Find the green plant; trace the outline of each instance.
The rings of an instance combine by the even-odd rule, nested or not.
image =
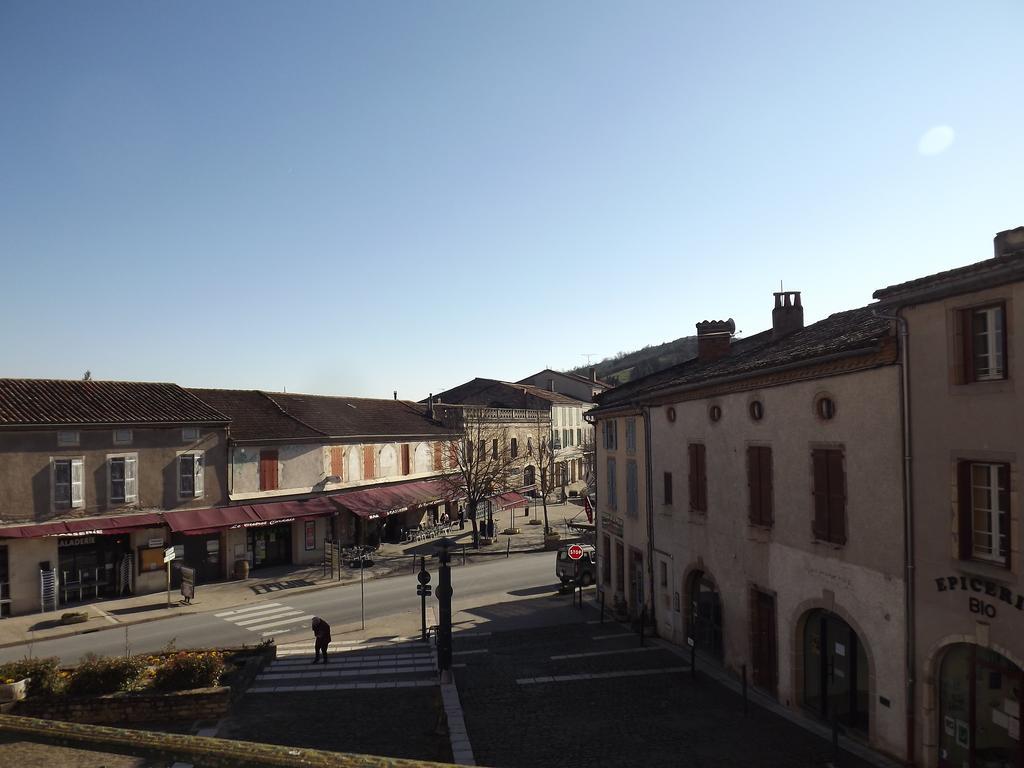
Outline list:
[[[60,622],[65,625],[70,624],[84,623],[87,622],[89,617],[87,613],[83,612],[69,612],[61,615]]]
[[[0,665],[0,681],[12,680],[16,681],[26,678],[30,679],[27,689],[27,696],[42,696],[53,695],[61,690],[63,681],[58,668],[59,659],[55,657],[34,659],[26,658]]]
[[[154,688],[161,690],[186,690],[209,687],[217,684],[224,669],[224,661],[221,653],[214,651],[198,651],[188,652],[182,651],[170,657],[156,669],[153,684]]]
[[[72,695],[100,695],[128,689],[139,680],[145,668],[145,662],[137,657],[101,657],[89,653],[72,673],[68,685],[67,692]]]

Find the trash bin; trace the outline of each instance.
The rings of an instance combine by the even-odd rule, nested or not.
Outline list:
[[[244,559],[240,559],[235,561],[234,570],[236,579],[247,579],[249,575],[249,568],[250,568],[248,560]]]

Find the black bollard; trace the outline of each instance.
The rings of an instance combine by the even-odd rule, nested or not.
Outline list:
[[[747,686],[747,668],[746,664],[742,664],[742,689],[744,713],[745,716],[749,714]]]
[[[436,592],[439,608],[439,625],[437,635],[437,652],[439,671],[445,679],[451,670],[452,656],[452,597],[450,555],[451,540],[445,537],[438,542],[439,556],[439,580]]]

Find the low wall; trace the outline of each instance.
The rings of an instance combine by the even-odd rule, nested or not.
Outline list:
[[[18,702],[11,714],[48,720],[56,720],[90,724],[113,724],[210,720],[218,720],[227,713],[232,689],[225,687],[212,688],[159,694],[128,694],[122,693],[96,697],[77,697],[61,696],[49,698],[31,698]]]

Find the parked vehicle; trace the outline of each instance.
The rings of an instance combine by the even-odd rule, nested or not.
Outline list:
[[[571,584],[578,584],[584,586],[588,586],[595,583],[597,574],[597,557],[596,548],[589,544],[564,544],[558,549],[556,559],[556,574],[564,586]],[[578,547],[582,549],[583,553],[579,559],[570,559],[569,552],[570,547]]]

